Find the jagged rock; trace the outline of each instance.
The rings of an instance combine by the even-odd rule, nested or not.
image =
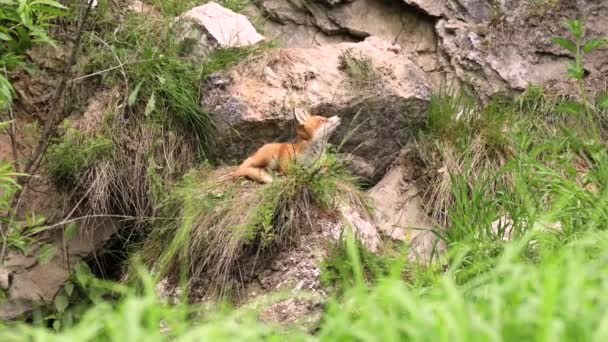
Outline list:
[[[287,47],[313,47],[331,44],[335,44],[345,42],[355,42],[359,40],[347,34],[337,34],[329,35],[323,32],[314,26],[293,24],[289,22],[285,24],[273,25],[270,22],[263,27],[267,36],[280,44],[280,46]]]
[[[437,44],[434,26],[437,18],[431,15],[427,16],[406,2],[396,1],[357,0],[341,2],[330,5],[325,0],[309,1],[291,0],[287,1],[277,0],[265,0],[260,2],[260,6],[270,19],[264,22],[264,33],[283,47],[313,47],[344,42],[356,42],[371,36],[376,36],[389,42],[401,45],[401,50],[416,62],[427,73],[434,86],[438,86],[444,79],[436,55]],[[259,16],[258,12],[251,5],[246,12],[251,19]]]
[[[551,51],[536,52],[519,49],[509,46],[512,42],[501,42],[491,43],[489,36],[484,33],[483,26],[473,25],[462,21],[452,20],[440,20],[437,25],[439,43],[447,58],[447,69],[451,69],[456,78],[474,87],[482,97],[487,97],[499,92],[510,91],[522,91],[529,83],[540,84],[547,84],[565,79],[565,65],[568,59],[562,55],[552,55]],[[536,34],[526,36],[516,35],[521,45],[533,43],[528,40],[543,36]],[[517,40],[513,35],[512,40]]]
[[[456,14],[462,17],[471,19],[475,22],[479,22],[490,19],[492,14],[492,6],[497,6],[495,2],[491,2],[483,0],[457,0],[452,3],[451,9],[452,15]],[[498,9],[494,9],[495,11]]]
[[[2,291],[8,290],[10,283],[10,273],[7,269],[3,268],[0,268],[0,289],[4,290]]]
[[[434,35],[433,22],[413,11],[407,11],[405,6],[398,2],[388,2],[372,0],[358,0],[346,5],[337,7],[328,12],[328,16],[340,27],[356,37],[376,36],[389,42],[397,44],[411,52],[434,51],[436,44]]]
[[[330,35],[325,33],[309,22],[307,13],[301,12],[289,2],[281,1],[266,4],[272,10],[267,10],[263,7],[264,3],[261,3],[260,8],[258,6],[251,4],[246,7],[240,12],[253,20],[258,20],[267,39],[277,43],[280,47],[313,47],[323,45],[345,42],[355,42],[361,40],[351,36],[346,33],[337,33]],[[283,7],[272,8],[274,5]],[[289,12],[289,8],[296,12]],[[259,21],[258,18],[264,18],[264,20]]]
[[[53,299],[68,278],[72,267],[84,257],[95,251],[105,243],[116,231],[116,225],[111,221],[105,221],[88,230],[84,228],[70,240],[65,241],[61,230],[53,231],[47,239],[39,241],[34,247],[25,253],[10,250],[4,263],[0,268],[0,279],[1,285],[6,295],[6,299],[0,303],[0,320],[12,320],[30,311],[37,306],[51,303]],[[46,263],[41,263],[39,259],[40,245],[47,242],[54,252]]]
[[[435,43],[433,24],[433,20],[413,11],[408,11],[406,5],[398,1],[355,0],[346,2],[329,0],[307,1],[292,0],[288,1],[276,0],[263,0],[261,5],[265,12],[269,14],[270,18],[284,25],[289,26],[282,35],[278,35],[278,39],[288,47],[308,47],[309,39],[289,39],[293,33],[300,37],[302,32],[315,32],[309,35],[323,37],[332,36],[337,39],[319,39],[312,41],[318,45],[330,43],[339,38],[342,42],[357,39],[363,39],[369,36],[376,36],[393,43],[406,47],[410,51],[434,51]]]
[[[421,10],[426,13],[430,15],[435,17],[439,17],[443,15],[445,10],[445,0],[402,0],[407,4]]]
[[[263,144],[272,141],[294,138],[293,106],[306,106],[314,113],[327,116],[339,115],[342,119],[341,125],[333,135],[331,143],[342,146],[342,151],[362,158],[374,168],[372,180],[379,179],[398,154],[405,124],[423,119],[430,95],[430,85],[423,72],[409,59],[396,53],[396,47],[373,36],[363,42],[355,44],[345,43],[306,49],[276,49],[263,56],[243,63],[232,70],[229,75],[233,82],[223,89],[212,88],[203,90],[204,106],[213,113],[217,123],[216,143],[221,158],[237,163]],[[368,59],[373,72],[365,86],[358,84],[341,69],[341,57],[348,49],[357,58]]]
[[[436,29],[440,50],[444,58],[443,68],[452,74],[456,79],[472,86],[482,98],[504,91],[520,91],[530,83],[551,86],[555,84],[562,85],[560,93],[573,95],[572,87],[567,86],[565,71],[566,63],[573,57],[550,40],[554,36],[570,36],[562,26],[563,20],[582,17],[587,18],[586,27],[589,36],[608,36],[608,25],[604,22],[596,19],[608,15],[608,2],[573,1],[547,4],[541,8],[535,8],[533,4],[525,3],[499,2],[496,9],[500,14],[492,21],[487,18],[483,21],[471,19],[460,20],[453,17],[437,21]],[[590,80],[608,77],[605,55],[608,49],[604,48],[589,55],[585,60]],[[601,87],[590,84],[592,89]]]
[[[214,2],[208,2],[206,4],[193,8],[181,15],[178,19],[182,25],[182,39],[192,42],[194,45],[193,52],[196,57],[205,57],[214,49],[218,47],[240,47],[255,44],[266,39],[260,35],[249,21],[244,15],[235,13]]]
[[[359,157],[349,153],[340,153],[337,157],[351,172],[355,176],[359,177],[363,179],[371,179],[375,172],[375,167],[367,162],[364,158]]]
[[[320,2],[328,6],[332,7],[337,5],[346,3],[354,1],[355,0],[317,0]]]
[[[550,38],[556,35],[567,35],[567,31],[560,25],[565,19],[584,18],[589,35],[608,36],[608,27],[605,18],[608,14],[608,2],[602,1],[575,0],[551,2],[464,0],[419,0],[385,1],[359,0],[328,5],[326,1],[291,1],[264,0],[261,4],[272,19],[281,22],[271,30],[281,43],[290,47],[306,47],[335,42],[346,38],[359,39],[372,35],[400,45],[404,54],[411,54],[411,58],[427,73],[434,87],[438,88],[444,82],[470,85],[483,100],[499,92],[519,92],[531,83],[547,86],[555,93],[565,95],[576,93],[571,83],[565,82],[565,66],[571,55],[553,43]],[[586,83],[592,93],[602,88],[608,73],[605,48],[589,54],[585,61],[588,73]]]
[[[260,3],[265,12],[268,13],[269,17],[283,24],[290,22],[296,24],[303,25],[307,23],[309,15],[303,8],[298,6],[291,1],[277,0],[265,0]]]
[[[371,252],[377,252],[381,241],[381,239],[377,229],[372,220],[367,214],[359,212],[349,205],[341,205],[338,209],[341,214],[343,222],[340,222],[338,229],[345,225],[354,232],[356,238]]]
[[[373,200],[374,210],[373,220],[382,234],[398,241],[407,241],[411,244],[410,257],[419,261],[429,261],[435,252],[445,248],[442,243],[430,229],[436,229],[431,220],[425,213],[416,187],[412,179],[414,166],[401,157],[399,162],[389,170],[381,181],[368,191],[368,196]]]

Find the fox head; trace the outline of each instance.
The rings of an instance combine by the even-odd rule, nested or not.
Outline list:
[[[295,110],[295,117],[298,123],[297,134],[298,138],[309,142],[318,141],[322,141],[326,142],[335,129],[339,126],[341,119],[337,116],[327,118],[315,115],[310,115],[307,111],[301,110]]]

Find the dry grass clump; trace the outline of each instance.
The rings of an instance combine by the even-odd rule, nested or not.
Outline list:
[[[259,271],[275,253],[295,243],[300,236],[311,233],[316,227],[315,223],[319,218],[338,215],[337,207],[342,199],[351,205],[364,207],[355,209],[362,212],[367,209],[359,191],[346,174],[331,161],[320,168],[306,168],[294,165],[287,176],[276,178],[272,184],[260,185],[241,179],[234,180],[224,176],[231,170],[224,168],[213,170],[204,169],[188,173],[167,202],[166,212],[177,217],[174,221],[159,221],[152,235],[145,244],[142,257],[158,272],[159,277],[168,277],[173,281],[189,279],[188,287],[202,288],[203,292],[215,295],[225,295],[236,289]]]
[[[158,204],[165,191],[172,183],[175,177],[181,175],[196,158],[196,145],[186,136],[178,135],[162,127],[135,117],[127,119],[116,113],[89,134],[81,133],[82,140],[72,148],[70,153],[59,155],[54,159],[50,159],[58,170],[65,169],[70,155],[80,155],[93,137],[98,141],[100,136],[111,144],[104,151],[104,158],[88,159],[86,165],[79,165],[77,174],[71,169],[62,171],[70,174],[70,183],[64,187],[70,199],[65,210],[73,215],[96,217],[100,215],[111,215],[122,216],[139,226],[145,223],[151,218],[157,215]],[[66,144],[66,139],[60,143]]]
[[[234,69],[238,75],[241,75],[245,77],[260,78],[264,76],[267,68],[271,69],[275,72],[285,69],[289,70],[295,66],[304,63],[304,59],[295,51],[288,49],[279,49],[272,49],[260,50],[241,61]]]
[[[347,74],[354,89],[368,89],[377,87],[381,80],[381,76],[371,58],[361,53],[356,54],[352,49],[346,49],[339,57],[339,69]]]

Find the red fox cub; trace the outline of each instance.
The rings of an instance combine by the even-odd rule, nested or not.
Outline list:
[[[295,111],[295,117],[298,123],[296,143],[269,143],[264,145],[260,148],[251,156],[241,163],[233,173],[234,178],[242,176],[260,183],[268,183],[272,181],[272,177],[265,169],[277,170],[281,173],[285,175],[289,162],[299,156],[309,159],[313,156],[320,153],[327,142],[331,134],[340,125],[340,118],[337,116],[327,118],[319,116],[311,116],[307,111]]]

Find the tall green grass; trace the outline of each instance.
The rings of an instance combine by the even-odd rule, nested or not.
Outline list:
[[[455,281],[456,273],[464,258],[456,258],[449,264],[447,273],[437,275],[433,286],[411,286],[396,275],[382,277],[371,287],[365,286],[359,264],[354,273],[359,279],[344,295],[330,302],[317,331],[312,334],[265,324],[255,320],[255,312],[246,310],[226,311],[182,305],[169,305],[153,296],[153,282],[145,276],[146,291],[139,295],[124,288],[123,297],[116,303],[102,301],[95,304],[77,324],[56,334],[45,328],[26,325],[6,326],[0,330],[0,337],[4,341],[34,340],[39,341],[122,341],[126,340],[187,341],[212,339],[233,340],[279,340],[340,341],[345,340],[368,341],[400,341],[404,340],[445,341],[522,341],[568,341],[573,340],[602,341],[608,338],[608,298],[605,294],[608,289],[608,236],[605,231],[590,231],[570,241],[537,262],[531,262],[521,256],[551,240],[541,235],[553,233],[530,233],[523,238],[506,244],[493,269],[483,275],[462,283]],[[349,254],[354,264],[358,264],[356,249],[351,248]],[[161,332],[161,320],[168,330]]]
[[[411,288],[406,283],[394,278],[381,279],[373,289],[353,288],[345,300],[332,302],[325,316],[325,320],[318,334],[319,340],[371,340],[394,341],[410,340],[425,341],[566,341],[570,340],[601,341],[608,337],[608,315],[605,292],[608,285],[605,262],[607,241],[605,232],[594,232],[577,239],[538,263],[527,262],[520,257],[530,246],[530,236],[507,245],[492,271],[459,285],[454,280],[455,275],[453,270],[438,278],[437,284],[429,288]],[[448,269],[459,269],[458,264],[463,259],[456,259]]]

